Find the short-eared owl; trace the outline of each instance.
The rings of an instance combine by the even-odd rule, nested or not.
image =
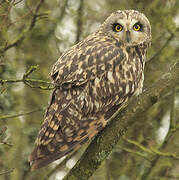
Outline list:
[[[120,107],[126,101],[133,95],[137,95],[142,92],[144,76],[144,69],[146,52],[151,42],[151,27],[149,22],[145,15],[135,10],[120,10],[111,14],[99,28],[96,32],[92,33],[88,37],[72,47],[61,56],[52,68],[51,75],[53,82],[57,83],[59,87],[53,90],[51,97],[44,119],[43,123],[35,143],[35,147],[29,158],[33,169],[40,168],[64,156],[73,151],[75,151],[83,144],[95,136],[106,124],[110,118]]]

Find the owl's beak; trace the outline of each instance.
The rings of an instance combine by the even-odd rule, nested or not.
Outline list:
[[[130,31],[128,29],[126,32],[126,39],[125,39],[127,43],[129,43],[131,39],[130,35]]]

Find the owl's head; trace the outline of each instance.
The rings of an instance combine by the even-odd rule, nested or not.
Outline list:
[[[139,12],[135,10],[123,10],[125,11],[120,10],[118,11],[113,13],[109,16],[101,27],[100,29],[108,35],[111,36],[117,40],[117,41],[122,43],[127,46],[135,46],[144,43],[144,42],[149,43],[150,43],[151,39],[151,27],[149,22],[147,18],[144,14]]]

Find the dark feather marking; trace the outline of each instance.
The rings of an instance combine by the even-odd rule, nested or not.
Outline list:
[[[116,41],[115,45],[118,47],[121,47],[121,42]]]
[[[126,47],[126,51],[130,54],[130,47]]]
[[[144,64],[142,55],[141,51],[140,51],[138,46],[135,46],[135,49],[139,57],[142,67],[143,67],[143,62]]]
[[[55,82],[55,80],[58,75],[58,71],[52,75],[52,78]]]
[[[112,117],[113,114],[120,108],[121,104],[117,105],[115,105],[106,112],[104,118],[107,120]]]
[[[106,53],[107,52],[107,48],[104,47],[104,49],[103,47],[99,54],[99,57],[103,57]]]
[[[55,101],[55,91],[53,91],[50,102],[50,107]]]
[[[132,83],[133,85],[132,81],[130,81],[128,82],[129,86],[129,92],[132,93]]]
[[[83,54],[81,54],[79,58],[79,60],[84,61],[86,56]]]
[[[126,71],[126,74],[129,79],[130,77],[130,72],[128,71]]]
[[[85,143],[89,140],[89,137],[87,137],[79,143],[81,144],[80,145],[84,144]]]
[[[89,55],[88,61],[88,65],[89,67],[93,65],[94,56],[93,58],[92,54],[90,57]]]
[[[80,137],[82,137],[88,134],[87,133],[85,130],[84,132],[80,134]]]
[[[97,129],[98,131],[98,132],[102,130],[103,126],[101,122],[100,125],[99,123]]]

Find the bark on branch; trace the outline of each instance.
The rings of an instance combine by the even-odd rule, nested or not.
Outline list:
[[[161,79],[156,82],[151,88],[149,88],[138,97],[131,98],[127,107],[121,112],[120,112],[114,117],[106,128],[98,134],[98,135],[91,143],[81,158],[67,175],[63,180],[78,180],[80,176],[80,180],[85,180],[89,179],[100,165],[105,158],[109,155],[114,147],[120,139],[135,122],[140,120],[141,115],[144,113],[154,104],[161,98],[163,94],[171,90],[179,81],[179,60],[170,69],[167,73],[163,75]]]

